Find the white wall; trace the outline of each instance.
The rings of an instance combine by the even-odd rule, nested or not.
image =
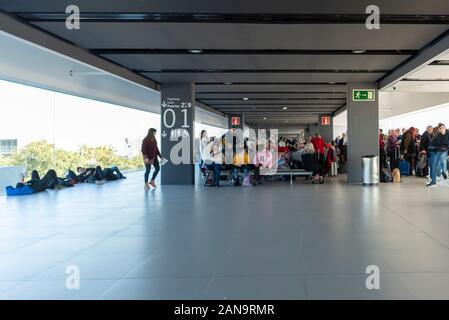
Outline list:
[[[417,93],[409,92],[379,92],[380,113],[379,115],[381,120],[405,114],[416,111],[449,103],[449,93],[433,93],[415,92]]]
[[[346,110],[334,117],[333,135],[334,137],[335,138],[342,135],[342,133],[346,133],[347,131],[347,112]]]

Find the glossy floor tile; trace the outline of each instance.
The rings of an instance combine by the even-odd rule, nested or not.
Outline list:
[[[383,184],[377,187],[346,185],[344,177],[328,179],[324,185],[309,185],[299,178],[292,186],[287,182],[267,182],[254,188],[224,186],[220,188],[205,188],[200,184],[193,186],[162,186],[147,192],[143,191],[141,172],[130,173],[128,179],[101,185],[81,185],[61,191],[51,191],[26,197],[0,198],[0,299],[449,299],[449,184],[433,189],[424,188],[424,179],[406,177],[403,184]],[[368,266],[378,266],[380,290],[368,290],[366,284]],[[72,280],[80,278],[80,289],[68,289]]]

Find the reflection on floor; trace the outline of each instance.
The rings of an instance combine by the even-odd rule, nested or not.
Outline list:
[[[373,187],[347,186],[341,177],[323,185],[311,185],[297,180],[292,187],[288,182],[270,182],[254,188],[229,187],[207,188],[200,186],[163,186],[154,191],[144,192],[141,173],[134,173],[127,180],[101,185],[80,185],[70,189],[20,198],[0,198],[0,299],[333,299],[393,299],[426,298],[449,299],[449,188],[428,189],[424,187],[425,180],[409,177],[402,185],[390,184]],[[366,267],[374,264],[380,268],[380,290],[366,289]],[[76,273],[71,273],[67,266],[76,266],[80,272],[80,289],[69,290],[65,285],[73,285]]]

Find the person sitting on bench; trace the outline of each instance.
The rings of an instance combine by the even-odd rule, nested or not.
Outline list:
[[[307,143],[305,147],[301,156],[303,164],[304,169],[313,173],[313,183],[318,183],[323,184],[324,182],[324,169],[322,165],[321,165],[316,152],[312,143]]]
[[[204,162],[206,169],[214,173],[214,179],[212,184],[207,184],[205,185],[219,187],[220,176],[221,174],[221,169],[223,161],[223,155],[220,149],[219,143],[217,139],[214,139],[213,143],[206,147],[204,156],[205,156]]]
[[[254,177],[255,181],[259,184],[261,184],[260,179],[260,169],[272,169],[273,167],[273,154],[271,153],[270,146],[270,142],[268,142],[263,150],[257,152],[254,158],[253,163],[255,167],[255,173]]]

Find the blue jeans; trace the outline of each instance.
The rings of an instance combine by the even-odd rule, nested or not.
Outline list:
[[[438,173],[442,171],[442,169],[445,173],[447,169],[447,155],[448,155],[447,151],[443,151],[445,152],[438,152],[434,153],[434,156],[432,156],[431,169],[431,177],[432,183],[436,183],[436,178]]]
[[[214,164],[206,164],[206,168],[211,171],[214,171],[214,185],[219,186],[220,177],[221,171],[221,164],[217,164],[213,163]]]

